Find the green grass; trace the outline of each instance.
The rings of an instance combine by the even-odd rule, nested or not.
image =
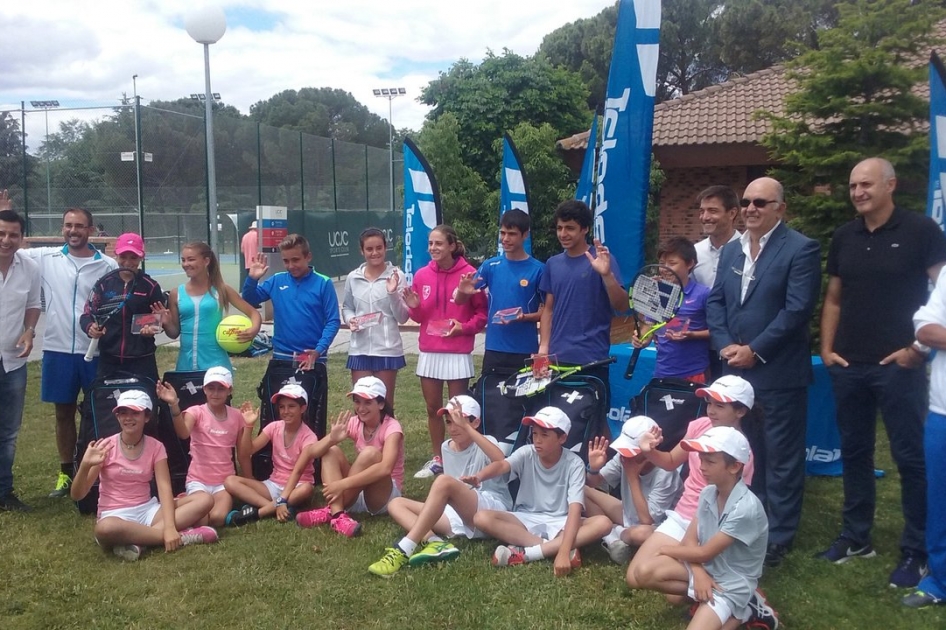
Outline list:
[[[188,548],[172,554],[154,550],[136,563],[124,563],[100,550],[92,540],[92,518],[80,516],[70,502],[46,498],[57,470],[51,405],[39,403],[39,365],[29,365],[28,404],[20,434],[15,472],[19,495],[35,508],[31,514],[0,514],[0,628],[276,628],[306,626],[333,628],[611,628],[656,629],[686,627],[682,612],[651,592],[629,592],[624,583],[624,569],[611,563],[599,547],[585,550],[583,567],[564,580],[553,578],[550,562],[499,570],[488,565],[494,543],[459,541],[463,553],[456,561],[439,567],[405,569],[389,580],[372,577],[366,570],[401,533],[388,517],[367,518],[360,538],[348,540],[325,528],[309,530],[271,520],[225,532],[217,545]],[[883,441],[877,464],[889,472],[878,484],[879,512],[874,536],[879,557],[835,567],[809,557],[833,539],[839,528],[841,484],[839,479],[809,479],[797,545],[781,567],[766,572],[762,585],[788,629],[869,628],[946,628],[946,610],[908,611],[898,603],[902,593],[887,586],[887,576],[898,557],[897,543],[901,525],[898,482]],[[409,478],[429,455],[421,394],[412,363],[402,374],[398,390],[398,415],[407,433],[406,495],[422,499],[430,482]],[[267,360],[237,359],[235,403],[252,396]],[[330,418],[346,401],[348,378],[341,355],[330,359]],[[170,367],[173,354],[161,351],[161,371]]]

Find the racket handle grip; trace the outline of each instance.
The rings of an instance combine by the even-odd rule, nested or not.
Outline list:
[[[631,379],[635,370],[639,357],[642,348],[635,348],[632,353],[627,365],[625,372],[624,377],[627,380]]]
[[[93,359],[98,347],[99,342],[99,338],[92,338],[88,349],[84,357],[85,362],[91,362]]]

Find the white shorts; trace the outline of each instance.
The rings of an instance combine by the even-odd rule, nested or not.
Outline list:
[[[271,479],[267,479],[262,481],[262,482],[266,487],[268,489],[272,499],[275,501],[278,497],[280,497],[285,487],[274,483]]]
[[[106,518],[117,518],[122,520],[147,526],[151,526],[161,507],[157,497],[152,497],[150,500],[140,505],[126,508],[118,508],[110,510],[106,510],[101,513],[98,520]]]
[[[372,512],[368,507],[365,501],[364,491],[360,492],[358,496],[352,505],[346,509],[347,512],[352,513],[367,513],[372,516],[386,514],[387,512],[387,504],[393,499],[401,496],[401,493],[392,479],[392,489],[388,501],[378,511]]]
[[[567,515],[559,516],[553,516],[542,513],[520,512],[511,511],[510,513],[520,521],[530,533],[541,538],[545,541],[554,539],[564,528],[567,519]]]
[[[455,380],[470,379],[474,374],[472,355],[468,354],[438,353],[420,352],[416,370],[417,376],[441,380]]]
[[[655,533],[660,533],[670,537],[681,543],[690,524],[690,520],[685,519],[673,510],[669,510],[665,513],[666,517],[663,523],[656,528]]]
[[[490,537],[476,528],[468,527],[459,514],[451,505],[445,506],[444,515],[449,521],[452,536],[464,536],[468,539],[483,539]],[[476,511],[483,510],[508,511],[504,502],[489,492],[485,492],[477,491],[478,502]]]
[[[714,592],[713,602],[699,602],[709,606],[719,619],[721,624],[725,624],[729,619],[735,615],[744,623],[749,620],[750,614],[748,607],[745,607],[738,616],[733,610],[731,602],[717,592]],[[689,581],[687,595],[695,601],[695,593],[693,585],[693,575],[688,564],[687,566]]]
[[[198,481],[187,481],[185,488],[185,494],[190,495],[199,492],[205,492],[211,495],[225,491],[224,484],[214,485],[208,485]]]

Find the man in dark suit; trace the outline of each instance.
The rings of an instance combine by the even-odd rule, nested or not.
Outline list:
[[[791,547],[800,518],[805,470],[805,444],[808,386],[812,379],[808,328],[820,291],[820,245],[785,225],[782,219],[786,209],[782,185],[772,178],[761,178],[749,183],[741,201],[746,230],[740,239],[725,246],[721,254],[716,279],[706,307],[712,346],[723,361],[723,373],[740,375],[752,384],[764,417],[761,427],[748,420],[742,424],[751,444],[756,462],[752,488],[765,505],[769,520],[769,543],[766,559],[767,566],[777,566]]]

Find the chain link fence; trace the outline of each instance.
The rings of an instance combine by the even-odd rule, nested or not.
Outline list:
[[[208,209],[204,116],[147,106],[135,107],[134,103],[109,108],[51,109],[34,108],[10,113],[20,118],[26,176],[20,184],[8,187],[15,207],[27,216],[29,236],[59,236],[62,213],[71,206],[91,210],[100,236],[116,236],[127,231],[140,232],[146,240],[148,272],[165,267],[179,272],[176,262],[183,244],[195,240],[210,241],[210,229],[217,228],[217,253],[223,265],[241,264],[239,242],[254,218],[257,204],[288,207],[290,231],[304,234],[312,246],[314,265],[322,274],[341,276],[361,263],[357,233],[371,224],[384,229],[391,237],[400,232],[403,172],[400,153],[394,153],[396,199],[392,199],[388,150],[324,138],[223,115],[214,115],[214,134],[218,208],[213,222]],[[49,128],[49,113],[59,119],[64,121]],[[396,251],[392,237],[390,251]]]

